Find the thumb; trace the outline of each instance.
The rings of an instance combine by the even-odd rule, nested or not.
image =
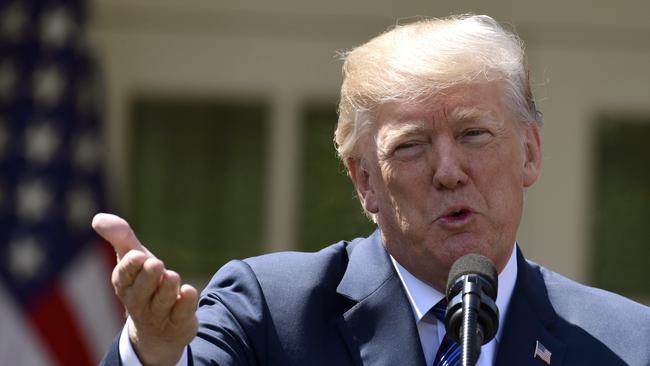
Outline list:
[[[127,221],[115,215],[104,213],[100,213],[95,215],[92,221],[92,226],[95,231],[112,245],[118,257],[118,261],[128,252],[131,250],[139,250],[150,256],[154,257],[139,241]]]

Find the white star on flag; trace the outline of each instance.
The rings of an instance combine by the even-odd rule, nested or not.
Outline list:
[[[45,262],[46,256],[38,242],[33,237],[29,236],[12,241],[8,247],[8,252],[6,257],[8,261],[7,265],[14,277],[22,281],[28,280],[34,277],[42,270],[42,266]]]
[[[51,9],[44,14],[41,22],[40,33],[41,41],[48,46],[57,47],[62,47],[67,43],[74,30],[74,25],[65,7],[60,6],[56,8]]]
[[[60,139],[58,135],[58,131],[48,122],[41,122],[30,125],[25,133],[25,155],[27,159],[34,163],[46,163],[50,161],[60,145]]]
[[[73,143],[73,160],[76,167],[88,172],[93,172],[96,168],[98,166],[102,149],[93,133],[86,132],[76,137],[75,141]]]
[[[27,21],[24,8],[19,1],[15,1],[7,7],[0,21],[0,29],[3,35],[12,41],[18,40],[22,35],[24,27]]]
[[[47,66],[34,72],[33,92],[33,96],[35,100],[44,104],[51,105],[57,102],[61,99],[64,86],[64,82],[61,74],[57,67],[53,66]]]
[[[32,163],[46,163],[52,159],[61,142],[57,130],[48,122],[41,122],[30,125],[25,132],[25,155]]]
[[[53,201],[53,195],[43,181],[39,180],[33,180],[20,185],[17,189],[17,213],[20,218],[34,222],[41,221],[49,209]]]

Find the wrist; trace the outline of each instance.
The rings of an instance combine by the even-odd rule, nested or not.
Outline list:
[[[185,345],[172,342],[165,341],[156,336],[148,336],[139,332],[137,328],[130,317],[127,322],[128,337],[134,352],[143,366],[170,366],[177,365],[184,355]]]

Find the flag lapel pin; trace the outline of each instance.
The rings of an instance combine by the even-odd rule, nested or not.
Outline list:
[[[533,358],[538,358],[543,361],[548,365],[550,365],[551,361],[551,357],[552,353],[542,344],[538,341],[536,341],[535,349],[534,353]]]

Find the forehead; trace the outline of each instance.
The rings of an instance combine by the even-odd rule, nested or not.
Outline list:
[[[433,120],[443,119],[449,121],[477,119],[487,117],[498,119],[504,119],[512,115],[504,102],[504,97],[500,83],[496,82],[488,82],[484,83],[476,83],[457,86],[443,90],[427,98],[413,102],[385,104],[377,110],[377,120],[380,130],[383,126],[407,123],[412,124],[419,124]]]

